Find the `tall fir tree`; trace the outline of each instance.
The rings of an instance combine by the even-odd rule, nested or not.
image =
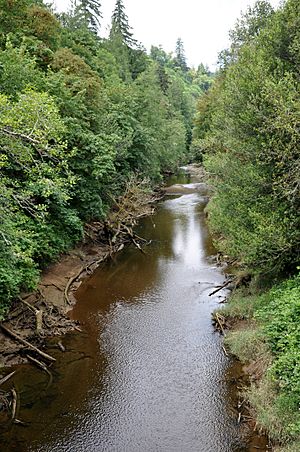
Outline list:
[[[174,60],[175,62],[176,67],[179,67],[183,72],[187,72],[188,70],[188,66],[187,66],[185,53],[184,46],[183,42],[181,38],[178,38],[176,43],[175,56]]]
[[[99,0],[73,0],[72,3],[73,16],[76,18],[77,23],[80,24],[84,23],[89,29],[95,33],[99,30],[100,26],[100,21],[102,17],[101,10],[101,4]]]
[[[127,14],[126,14],[124,5],[122,0],[117,0],[113,11],[112,18],[112,23],[111,27],[110,38],[112,38],[118,35],[122,38],[123,43],[127,45],[130,48],[135,48],[138,43],[133,37],[132,28],[129,24]]]

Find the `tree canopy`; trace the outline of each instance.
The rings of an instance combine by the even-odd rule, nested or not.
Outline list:
[[[222,65],[218,79],[210,91],[199,100],[194,132],[194,146],[213,176],[213,182],[216,187],[216,194],[210,206],[210,224],[220,238],[220,244],[226,253],[236,256],[257,271],[277,272],[284,271],[295,271],[300,249],[299,198],[300,161],[299,122],[300,103],[299,90],[299,32],[300,8],[298,0],[288,0],[275,13],[267,1],[260,1],[247,11],[231,33],[232,45],[226,52],[230,57],[226,65]]]
[[[153,183],[160,181],[164,171],[173,169],[182,161],[188,159],[193,117],[198,96],[206,89],[192,70],[188,76],[175,66],[174,57],[157,48],[149,56],[134,38],[122,1],[117,1],[112,20],[111,33],[109,39],[101,39],[97,33],[101,20],[101,3],[97,0],[76,1],[67,13],[56,14],[42,1],[25,0],[17,1],[1,0],[0,5],[0,139],[1,143],[0,164],[1,213],[0,218],[0,317],[18,292],[34,287],[41,269],[82,237],[84,222],[104,218],[110,207],[112,197],[118,195],[133,173],[150,178]],[[158,53],[163,57],[159,62]]]

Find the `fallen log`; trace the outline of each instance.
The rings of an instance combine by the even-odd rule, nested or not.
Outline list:
[[[222,290],[222,289],[226,287],[232,282],[234,281],[230,279],[231,280],[228,280],[222,285],[208,295],[211,296]]]
[[[80,277],[83,272],[87,271],[94,265],[98,265],[105,260],[106,260],[110,253],[106,253],[104,256],[99,259],[97,259],[92,262],[88,265],[80,268],[80,270],[73,276],[69,279],[67,284],[64,290],[64,297],[67,303],[70,305],[72,304],[68,295],[68,293],[72,284]]]
[[[55,358],[46,353],[42,351],[38,348],[26,340],[17,335],[17,334],[9,329],[3,325],[1,325],[2,330],[17,341],[21,343],[27,347],[33,350],[38,354],[44,358],[52,362],[55,362],[56,360]]]
[[[79,271],[73,276],[70,278],[69,279],[66,286],[64,290],[64,297],[66,302],[70,305],[72,304],[68,295],[69,290],[71,286],[76,280],[83,272],[85,269],[85,267],[81,267]]]

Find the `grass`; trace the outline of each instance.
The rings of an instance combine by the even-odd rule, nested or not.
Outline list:
[[[229,348],[232,354],[238,357],[241,362],[247,364],[247,363],[260,360],[269,353],[269,348],[265,341],[265,337],[258,328],[251,324],[248,328],[236,331],[230,332],[225,338],[224,342]]]
[[[237,292],[231,297],[230,301],[220,312],[233,327],[225,339],[225,343],[232,353],[247,365],[248,370],[251,375],[252,383],[244,394],[250,403],[256,418],[258,427],[268,432],[271,438],[280,445],[276,450],[280,452],[289,452],[300,451],[300,276],[288,280],[261,294]]]

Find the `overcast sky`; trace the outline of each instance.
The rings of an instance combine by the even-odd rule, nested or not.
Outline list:
[[[148,50],[151,45],[161,45],[168,52],[174,51],[177,38],[181,37],[184,43],[187,60],[189,65],[197,66],[201,62],[213,68],[217,59],[218,52],[228,46],[228,31],[232,28],[240,14],[249,5],[253,5],[256,0],[188,0],[177,2],[173,0],[123,0],[130,24],[133,28],[135,38],[143,43]],[[102,11],[103,15],[101,35],[106,36],[111,14],[115,4],[115,0],[102,0]],[[58,11],[64,11],[68,9],[70,0],[53,0]],[[279,6],[280,0],[269,0],[274,7]]]

